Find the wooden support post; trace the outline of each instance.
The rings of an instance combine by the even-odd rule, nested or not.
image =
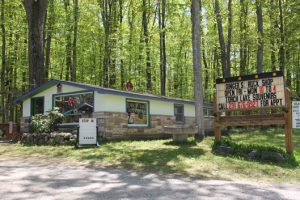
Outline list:
[[[291,108],[290,91],[287,87],[285,90],[285,99],[286,109],[287,107],[285,114],[284,113],[285,117],[286,123],[284,127],[285,127],[285,139],[286,151],[291,154],[293,153],[292,135],[292,123]]]
[[[221,127],[216,123],[218,122],[220,117],[220,113],[217,110],[217,104],[216,95],[214,95],[213,100],[214,117],[214,129],[215,141],[220,141],[221,139]]]

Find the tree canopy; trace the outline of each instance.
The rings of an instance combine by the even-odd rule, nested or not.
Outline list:
[[[45,80],[54,79],[70,80],[120,89],[124,89],[127,80],[131,80],[135,91],[190,99],[194,97],[191,4],[191,0],[154,0],[48,0],[48,4],[43,27],[44,73],[40,74]],[[292,97],[300,98],[300,20],[300,2],[296,0],[233,0],[227,1],[213,0],[202,0],[201,11],[202,18],[200,27],[202,39],[201,44],[202,80],[204,100],[208,102],[212,100],[215,78],[225,76],[236,76],[261,72],[280,70],[285,72],[287,86],[292,90]],[[1,35],[0,39],[1,53],[1,108],[3,121],[17,119],[21,109],[12,104],[13,99],[31,88],[28,48],[28,36],[30,32],[23,1],[15,1],[1,0]]]

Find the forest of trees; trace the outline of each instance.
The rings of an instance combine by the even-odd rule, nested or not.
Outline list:
[[[36,0],[1,0],[0,7],[1,84],[1,103],[0,108],[2,121],[17,120],[20,113],[20,106],[12,103],[16,97],[50,79],[60,79],[92,84],[119,89],[123,89],[127,80],[131,80],[134,86],[134,91],[190,99],[194,98],[191,0]],[[279,70],[284,71],[286,78],[286,84],[290,89],[294,98],[300,98],[300,0],[201,0],[199,4],[201,15],[201,53],[203,97],[206,102],[211,102],[214,91],[214,82],[217,77],[226,77]],[[29,53],[37,57],[41,56],[30,50],[33,44],[28,44],[30,39],[42,42],[43,54],[39,62],[34,57],[30,58]],[[31,30],[41,31],[43,36],[38,39]],[[38,21],[39,26],[35,27],[29,22],[30,18]],[[38,2],[40,7],[30,7],[29,3]],[[43,66],[42,71],[34,67]],[[46,11],[43,17],[43,7]]]

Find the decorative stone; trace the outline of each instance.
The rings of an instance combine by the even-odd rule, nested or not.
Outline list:
[[[257,151],[256,150],[252,150],[248,155],[248,157],[250,160],[254,160],[255,159],[257,155]]]
[[[281,163],[285,162],[285,159],[281,153],[270,151],[263,151],[261,157],[262,160],[267,161],[271,161],[279,163]]]
[[[55,135],[54,140],[56,144],[61,144],[64,138],[64,137],[59,135]]]
[[[65,140],[69,141],[72,137],[72,134],[70,133],[65,133],[63,134],[64,140]]]
[[[233,149],[231,147],[224,145],[219,145],[221,146],[217,146],[214,150],[214,151],[216,154],[225,155],[232,155],[233,153]]]

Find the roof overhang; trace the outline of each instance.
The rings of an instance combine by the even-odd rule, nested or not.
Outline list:
[[[193,101],[181,99],[162,96],[160,96],[149,94],[144,94],[132,92],[113,89],[100,87],[101,86],[96,86],[78,83],[68,81],[56,80],[51,80],[47,82],[15,99],[13,103],[17,103],[25,100],[59,83],[65,85],[67,85],[75,87],[82,89],[95,91],[101,94],[109,94],[113,95],[124,96],[132,98],[136,98],[147,99],[165,101],[184,104],[190,104],[194,105],[195,102]],[[213,105],[209,104],[204,104],[204,107],[210,107]]]

